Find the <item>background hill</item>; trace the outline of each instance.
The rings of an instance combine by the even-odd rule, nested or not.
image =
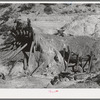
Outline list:
[[[15,18],[20,18],[25,21],[28,16],[31,19],[34,26],[37,26],[43,29],[45,34],[52,34],[56,32],[57,30],[55,29],[58,29],[64,26],[65,24],[65,34],[82,35],[89,35],[95,33],[96,35],[100,35],[99,34],[100,27],[99,29],[100,23],[100,14],[99,16],[100,10],[100,5],[98,4],[0,4],[0,34],[6,35],[6,32],[11,28],[9,27],[13,26],[13,22]]]

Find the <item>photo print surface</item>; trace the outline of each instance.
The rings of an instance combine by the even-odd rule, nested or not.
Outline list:
[[[100,3],[68,3],[63,3],[0,3],[0,88],[56,88],[100,88]]]

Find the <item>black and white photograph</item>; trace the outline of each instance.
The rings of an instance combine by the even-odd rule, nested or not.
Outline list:
[[[18,89],[16,88],[43,89],[50,88],[54,89],[61,88],[59,89],[82,88],[100,88],[100,3],[43,3],[36,3],[0,3],[0,88],[11,88]],[[54,91],[50,90],[49,92],[58,92],[58,90]]]

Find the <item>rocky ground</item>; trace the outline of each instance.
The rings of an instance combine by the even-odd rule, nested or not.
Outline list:
[[[71,4],[25,4],[0,4],[0,43],[2,44],[8,35],[8,32],[14,24],[13,22],[15,18],[18,18],[22,20],[22,21],[26,21],[27,18],[30,18],[32,26],[35,30],[36,27],[38,27],[42,29],[44,34],[53,34],[57,33],[60,28],[63,27],[64,31],[64,34],[67,36],[72,36],[70,35],[77,36],[87,36],[92,37],[95,39],[99,38],[100,36],[100,4],[73,4],[75,3]],[[9,76],[9,69],[12,66],[13,62],[7,65],[0,65],[0,72],[4,74],[5,75],[5,79],[0,79],[0,88],[99,88],[100,86],[100,81],[99,83],[100,77],[100,75],[98,71],[98,73],[86,74],[88,73],[77,75],[76,76],[76,80],[72,79],[73,80],[67,80],[69,79],[65,78],[60,82],[56,83],[58,84],[52,85],[50,82],[52,78],[53,80],[53,76],[45,75],[40,75],[40,73],[37,73],[32,76],[26,76],[23,72],[23,63],[20,61],[18,61],[14,66],[14,67]],[[21,53],[15,58],[19,59],[23,58],[23,56]],[[5,54],[5,52],[0,52],[0,56],[1,55]],[[99,70],[100,70],[100,65],[98,62],[97,66],[98,65]]]

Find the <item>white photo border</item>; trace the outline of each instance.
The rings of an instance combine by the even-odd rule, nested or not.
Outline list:
[[[100,97],[100,89],[94,88],[96,89],[91,88],[93,89],[80,89],[82,88],[72,89],[67,88],[65,89],[66,88],[62,89],[50,89],[52,88],[44,89],[38,89],[40,88],[36,89],[37,88],[29,89],[11,89],[5,88],[7,89],[3,88],[5,89],[0,89],[0,98],[5,99],[10,99],[8,98],[13,99],[13,98],[17,99],[19,98],[22,99],[38,99],[36,98],[40,99],[44,98],[45,99],[81,99],[79,98],[84,99],[99,99]],[[48,1],[0,1],[0,3],[100,3],[100,2],[96,1],[90,1],[92,2],[86,1],[50,1],[52,2]],[[53,93],[49,91],[59,91],[57,92],[53,92]]]

